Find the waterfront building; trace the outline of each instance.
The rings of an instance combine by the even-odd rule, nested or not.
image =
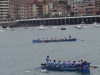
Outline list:
[[[43,16],[48,14],[48,5],[46,0],[30,0],[33,1],[33,13],[34,17],[43,17]]]
[[[10,9],[9,13],[10,13],[12,19],[27,19],[37,17],[41,17],[45,15],[46,14],[48,14],[48,6],[45,0],[10,0],[10,4],[9,2],[10,6],[9,4]]]
[[[95,6],[99,8],[100,11],[100,0],[96,0],[95,2]]]
[[[98,7],[95,7],[95,1],[93,0],[68,0],[68,4],[71,6],[75,16],[82,16],[91,15],[95,15],[96,12],[100,10],[99,9]]]
[[[7,20],[7,16],[9,13],[9,0],[0,0],[0,20],[3,20],[1,21],[6,20]]]
[[[33,16],[32,6],[32,2],[29,0],[10,0],[9,5],[10,11],[9,12],[11,16],[12,19],[21,19],[32,18]]]
[[[76,5],[78,6],[74,8],[74,14],[77,16],[85,16],[88,15],[86,16],[91,15],[95,15],[96,12],[100,10],[99,9],[93,5],[91,4],[83,4],[79,5]]]

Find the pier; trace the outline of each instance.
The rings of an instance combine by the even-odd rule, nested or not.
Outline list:
[[[53,25],[70,25],[77,24],[81,24],[81,22],[85,22],[86,24],[90,24],[94,22],[100,23],[100,15],[98,16],[99,15],[95,16],[85,16],[71,17],[65,17],[51,18],[43,18],[31,19],[17,20],[15,20],[20,22],[20,26],[21,24],[22,26],[25,25],[35,26],[42,25],[48,26]]]
[[[14,28],[14,26],[18,27],[16,26],[20,27],[20,26],[22,27],[25,26],[23,27],[28,26],[38,26],[43,25],[47,26],[60,25],[70,25],[77,24],[81,24],[81,22],[85,22],[86,24],[90,24],[94,22],[100,23],[100,15],[95,15],[97,16],[84,16],[70,17],[64,17],[50,18],[38,18],[28,19],[24,19],[13,21],[16,23],[11,24]],[[10,23],[12,23],[11,21]],[[3,22],[2,24],[4,24]],[[7,23],[7,22],[6,21],[6,23]]]

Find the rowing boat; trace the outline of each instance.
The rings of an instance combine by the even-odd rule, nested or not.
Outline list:
[[[45,64],[41,64],[41,68],[44,69],[50,70],[53,71],[75,71],[79,72],[90,73],[90,63],[87,63],[87,64],[79,66],[73,67],[62,67],[64,66],[60,67],[54,66],[49,66]]]
[[[34,40],[33,38],[32,42],[35,43],[43,43],[56,42],[68,42],[73,41],[77,41],[77,39],[75,38],[71,38],[69,39],[56,39],[52,40],[54,39],[50,40],[49,39],[47,40],[41,40],[37,39],[39,40]]]

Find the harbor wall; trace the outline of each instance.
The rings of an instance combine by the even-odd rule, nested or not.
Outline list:
[[[0,22],[0,27],[1,25],[4,29],[5,28],[9,26],[10,27],[18,27],[19,24],[20,26],[20,22],[12,21],[8,21],[6,22]]]
[[[43,25],[47,26],[54,25],[75,25],[73,24],[77,25],[75,24],[81,24],[83,22],[87,23],[85,24],[90,24],[95,22],[100,23],[100,16],[98,15],[96,16],[86,16],[72,17],[64,17],[50,18],[43,18],[31,19],[27,19],[12,21],[4,22],[0,22],[0,26],[1,25],[4,27],[10,26],[11,27],[20,27],[33,26],[38,26]]]
[[[67,17],[53,18],[40,18],[36,19],[24,20],[20,20],[20,25],[23,26],[28,26],[26,25],[31,26],[36,26],[43,25],[47,26],[54,25],[72,25],[76,24],[74,25],[78,24],[82,24],[80,23],[85,22],[87,24],[91,24],[95,22],[100,23],[100,16],[84,16],[80,17]]]

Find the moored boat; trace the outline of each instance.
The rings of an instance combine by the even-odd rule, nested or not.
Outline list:
[[[79,25],[75,25],[75,28],[82,29],[83,28],[87,28],[85,23],[83,22]]]
[[[39,30],[46,30],[46,26],[45,28],[44,25],[40,25],[39,28]]]
[[[62,28],[60,29],[62,30],[66,30],[66,28],[64,27]]]

